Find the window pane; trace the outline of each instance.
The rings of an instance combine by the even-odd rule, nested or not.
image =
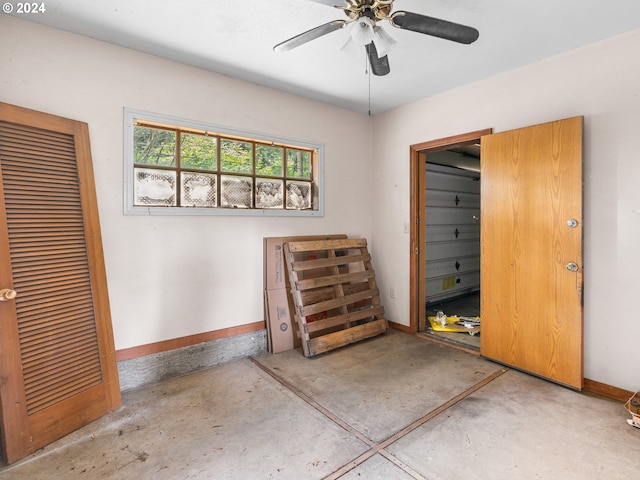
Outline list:
[[[256,145],[256,174],[274,176],[283,176],[283,169],[284,149],[281,147],[262,145]]]
[[[136,126],[134,129],[134,163],[139,164],[166,166],[175,166],[176,139],[176,132],[167,130]]]
[[[312,191],[311,186],[311,182],[295,182],[291,181],[287,183],[286,209],[307,209],[311,208],[311,195]]]
[[[311,179],[311,152],[291,149],[287,149],[287,177]]]
[[[256,203],[255,201],[256,208],[278,208],[282,209],[284,204],[284,189],[282,180],[262,179],[256,179]]]
[[[221,168],[223,171],[235,173],[252,173],[252,144],[249,142],[244,142],[226,139],[222,139],[221,144]]]
[[[181,175],[181,206],[208,207],[213,207],[217,206],[217,176],[213,175],[190,172],[183,172]]]
[[[245,177],[229,176],[223,175],[221,178],[221,205],[226,207],[247,208],[251,208],[252,204],[252,182],[251,178]]]
[[[190,168],[212,170],[217,170],[217,137],[196,134],[184,133],[181,136],[181,168]]]
[[[135,192],[134,205],[155,206],[176,206],[176,171],[171,171],[159,170],[135,168],[134,173]]]

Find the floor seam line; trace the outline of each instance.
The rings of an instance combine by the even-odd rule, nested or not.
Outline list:
[[[248,359],[280,384],[331,421],[353,435],[368,446],[367,450],[349,462],[343,465],[327,476],[323,477],[323,480],[336,480],[363,463],[373,456],[378,453],[409,475],[418,480],[426,479],[421,474],[386,450],[386,448],[418,428],[493,381],[510,369],[503,367],[465,390],[451,399],[405,427],[381,442],[376,442],[368,437],[296,387],[251,355]]]
[[[473,385],[454,397],[417,420],[397,432],[378,444],[383,449],[394,443],[405,436],[426,423],[433,418],[439,415],[464,399],[493,381],[508,371],[510,369],[504,367]]]
[[[325,416],[330,420],[348,432],[351,433],[364,443],[371,448],[377,447],[378,443],[368,437],[364,434],[336,415],[286,380],[253,357],[248,358],[262,370],[269,375],[286,388]]]
[[[250,356],[249,359],[251,361],[280,384],[324,416],[330,421],[337,425],[367,445],[367,450],[346,464],[340,467],[330,474],[324,477],[323,480],[332,480],[337,479],[375,455],[379,450],[378,443],[369,438],[360,432],[348,423],[341,419],[316,401],[266,366],[260,362],[254,357]]]
[[[376,448],[369,448],[367,451],[357,457],[346,464],[340,467],[330,474],[322,478],[322,480],[336,480],[363,463],[380,451]]]
[[[427,480],[427,478],[391,453],[383,448],[379,450],[380,454],[399,468],[406,473],[410,475],[417,480]]]

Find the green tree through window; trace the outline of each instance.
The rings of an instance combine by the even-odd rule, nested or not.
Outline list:
[[[181,134],[181,152],[180,159],[182,168],[188,168],[212,170],[217,170],[217,137],[213,137],[206,135],[187,133]]]
[[[264,145],[256,145],[256,173],[260,175],[275,176],[281,177],[283,175],[284,153],[283,147],[270,146]]]
[[[137,127],[134,132],[134,161],[139,164],[171,166],[175,165],[176,139],[176,132],[172,131],[153,128],[145,128]]]

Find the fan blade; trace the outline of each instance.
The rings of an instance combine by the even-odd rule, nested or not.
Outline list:
[[[365,46],[368,55],[372,73],[377,76],[382,76],[386,75],[390,73],[390,67],[387,56],[379,57],[375,46],[373,42]]]
[[[291,38],[273,47],[274,51],[281,52],[290,50],[303,44],[327,34],[340,29],[344,27],[348,22],[344,20],[336,20],[314,28]]]
[[[466,44],[472,43],[479,38],[479,32],[475,28],[458,24],[451,22],[410,12],[402,11],[398,11],[393,14],[389,20],[392,25],[399,28],[437,37],[456,42]]]

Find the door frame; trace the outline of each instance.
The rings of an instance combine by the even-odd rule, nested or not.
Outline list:
[[[426,163],[421,160],[421,153],[432,153],[470,144],[479,143],[482,136],[492,134],[493,130],[489,128],[415,144],[410,146],[410,322],[409,329],[413,334],[420,331],[420,322],[426,320],[426,223],[425,219],[426,197],[426,181],[425,177]]]

